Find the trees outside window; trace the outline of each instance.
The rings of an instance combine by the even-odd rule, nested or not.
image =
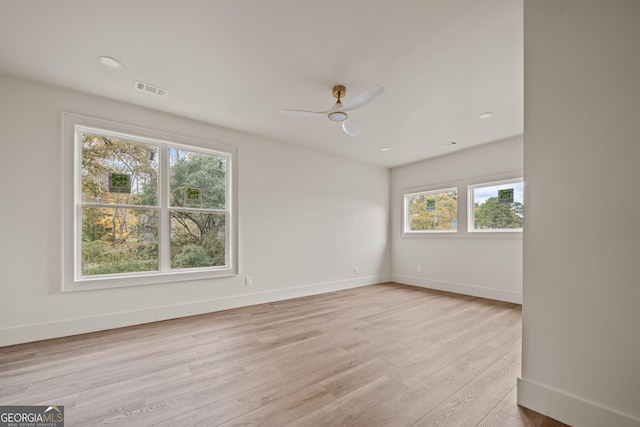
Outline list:
[[[442,184],[440,188],[435,186],[403,192],[403,224],[402,237],[429,236],[433,237],[439,233],[442,238],[486,238],[490,237],[487,233],[495,233],[491,238],[518,238],[517,234],[523,230],[524,216],[524,180],[514,173],[500,180],[490,182],[472,183],[471,179],[460,181],[456,183]],[[467,196],[461,200],[459,213],[458,188],[467,188]],[[468,227],[458,228],[458,220],[468,224]]]
[[[198,274],[194,277],[215,277],[215,271],[233,272],[230,227],[232,218],[231,171],[233,152],[205,148],[201,144],[192,146],[78,124],[73,124],[74,151],[73,162],[75,169],[73,253],[65,249],[65,254],[74,254],[74,282],[119,279],[134,278],[131,284],[153,283],[153,281],[136,281],[135,277],[183,274]],[[212,272],[214,276],[202,276],[202,272]]]
[[[83,276],[151,271],[157,271],[159,267],[158,256],[158,197],[157,193],[158,167],[158,146],[94,132],[87,129],[80,132],[81,166],[81,199],[79,205],[79,212],[81,227],[81,272]]]
[[[418,232],[455,232],[457,229],[457,188],[444,189],[428,191],[416,193],[405,194],[404,198],[405,202],[405,225],[404,229],[405,233]]]
[[[521,231],[523,227],[524,215],[523,193],[524,189],[522,179],[472,185],[469,190],[471,203],[469,231]]]
[[[185,268],[215,266],[225,265],[225,234],[226,174],[227,158],[213,155],[178,149],[170,147],[169,152],[170,176],[171,256],[171,268]]]

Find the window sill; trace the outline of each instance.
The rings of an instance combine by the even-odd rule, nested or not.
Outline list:
[[[414,233],[401,232],[401,238],[419,238],[430,239],[434,238],[455,239],[522,239],[523,234],[522,231],[484,231],[486,232],[478,231],[471,232],[463,231],[456,232]]]
[[[138,286],[164,284],[188,281],[195,281],[235,276],[238,273],[231,268],[217,268],[197,271],[191,270],[179,271],[175,271],[164,273],[143,273],[133,274],[126,276],[120,275],[112,277],[87,277],[77,280],[63,281],[62,292],[72,292]]]

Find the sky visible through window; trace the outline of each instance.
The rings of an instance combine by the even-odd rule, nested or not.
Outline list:
[[[473,193],[474,199],[474,203],[481,204],[485,203],[489,198],[494,197],[498,197],[498,190],[505,189],[514,188],[514,202],[518,202],[524,205],[523,194],[523,182],[516,182],[486,187],[476,188]]]

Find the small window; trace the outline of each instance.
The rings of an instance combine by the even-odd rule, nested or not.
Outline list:
[[[65,161],[73,165],[73,172],[65,174],[67,184],[75,188],[67,202],[73,205],[74,215],[65,215],[65,229],[69,237],[65,244],[64,290],[76,290],[227,276],[236,273],[235,231],[230,229],[235,222],[235,199],[232,195],[232,165],[236,150],[219,145],[69,114],[65,114]]]
[[[456,232],[457,228],[457,188],[448,188],[421,192],[405,194],[404,199],[405,220],[404,229],[405,234],[406,233]]]
[[[469,231],[476,232],[488,232],[523,231],[524,201],[523,197],[524,187],[522,178],[512,180],[478,184],[469,187],[470,210],[469,215]]]

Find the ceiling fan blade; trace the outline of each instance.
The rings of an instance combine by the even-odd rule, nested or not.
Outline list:
[[[279,111],[284,114],[292,116],[301,117],[316,117],[325,116],[327,115],[329,111],[319,112],[303,110],[290,110],[280,109]]]
[[[384,87],[380,85],[377,85],[361,93],[352,99],[341,111],[348,112],[352,111],[361,107],[365,105],[374,99],[378,96],[384,91]]]
[[[361,135],[362,133],[359,127],[356,125],[347,120],[346,120],[342,122],[342,128],[344,132],[353,137],[355,137]]]

